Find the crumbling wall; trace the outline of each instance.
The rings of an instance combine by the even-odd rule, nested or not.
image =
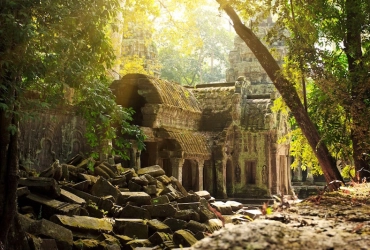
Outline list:
[[[28,119],[23,119],[20,123],[20,164],[29,170],[41,171],[48,167],[57,159],[61,162],[65,162],[78,153],[85,155],[89,152],[89,147],[86,138],[84,137],[85,131],[85,124],[82,118],[77,116],[70,107],[65,107],[53,110],[44,110],[34,113],[35,117]]]

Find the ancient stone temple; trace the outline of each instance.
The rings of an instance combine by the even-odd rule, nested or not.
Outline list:
[[[289,192],[289,176],[288,145],[281,145],[277,143],[278,134],[287,132],[286,117],[282,114],[272,114],[270,108],[276,93],[261,93],[259,88],[243,78],[239,78],[236,82],[215,84],[199,85],[194,88],[187,88],[175,83],[140,74],[130,74],[115,82],[110,86],[116,96],[116,103],[125,107],[132,107],[135,111],[134,123],[140,126],[147,136],[146,141],[146,150],[141,152],[134,148],[131,159],[127,164],[137,168],[158,164],[163,167],[167,174],[175,176],[180,181],[186,189],[196,191],[205,189],[218,198],[237,197],[245,198],[262,197],[281,192],[285,194]]]

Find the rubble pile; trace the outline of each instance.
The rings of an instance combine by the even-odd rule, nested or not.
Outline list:
[[[223,227],[225,221],[223,215],[232,214],[243,207],[240,203],[231,203],[215,202],[207,191],[187,192],[176,178],[167,176],[162,168],[157,165],[142,168],[138,170],[122,168],[120,163],[96,162],[90,159],[83,159],[80,155],[65,164],[61,164],[57,161],[37,176],[27,176],[20,179],[18,190],[19,219],[21,227],[28,235],[27,243],[30,249],[133,249],[137,248],[158,249],[188,248],[204,237]]]

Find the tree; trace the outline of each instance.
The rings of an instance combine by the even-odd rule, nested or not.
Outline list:
[[[270,78],[281,95],[283,99],[289,108],[291,113],[295,118],[298,125],[301,129],[309,144],[315,153],[316,156],[323,171],[326,181],[329,183],[336,180],[343,180],[337,168],[334,160],[325,144],[321,143],[321,138],[317,129],[311,120],[294,86],[294,83],[290,82],[284,75],[280,74],[281,70],[276,61],[268,50],[256,36],[251,29],[244,25],[238,15],[229,2],[230,1],[217,0],[221,7],[227,14],[233,22],[233,26],[236,32],[244,41],[254,54]],[[242,11],[253,10],[253,8],[246,8],[243,6]],[[236,7],[240,7],[240,5],[236,5]],[[259,7],[263,4],[261,4],[256,7]]]
[[[166,11],[170,12],[167,16],[161,18],[155,38],[157,45],[158,43],[159,58],[162,65],[161,77],[168,80],[172,80],[185,85],[192,85],[199,83],[217,81],[224,78],[224,73],[228,65],[227,57],[228,51],[232,45],[234,33],[228,30],[228,24],[224,18],[217,12],[216,7],[213,2],[205,1],[197,1],[195,7],[193,2],[191,6],[178,1],[166,1],[163,5],[167,6],[162,12],[167,13]],[[177,11],[171,11],[175,4]]]
[[[120,11],[120,1],[116,0],[102,1],[98,0],[94,1],[81,0],[77,1],[68,0],[24,1],[0,1],[0,33],[2,38],[0,42],[0,191],[0,250],[12,245],[12,249],[22,249],[21,242],[22,237],[17,237],[20,232],[16,228],[16,192],[18,181],[18,127],[19,119],[24,115],[22,107],[30,107],[30,100],[25,97],[26,91],[33,91],[38,93],[40,97],[39,107],[45,108],[61,102],[65,85],[75,88],[76,92],[74,103],[80,108],[80,112],[87,121],[87,138],[95,150],[99,150],[99,142],[106,138],[110,139],[116,138],[118,133],[129,134],[142,140],[142,135],[136,126],[130,125],[132,111],[123,109],[115,105],[114,99],[107,86],[111,81],[107,76],[108,70],[112,68],[114,53],[108,31],[115,28],[110,25],[112,20]],[[125,148],[130,146],[127,141],[118,140],[123,156],[125,152]],[[121,131],[117,131],[115,124],[120,124]]]

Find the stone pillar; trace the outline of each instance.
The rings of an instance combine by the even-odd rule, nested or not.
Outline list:
[[[172,158],[170,159],[172,170],[172,176],[174,176],[182,185],[182,168],[185,161],[184,159],[178,158]]]
[[[132,166],[136,171],[141,168],[141,163],[140,158],[141,154],[141,150],[138,149],[138,146],[136,142],[132,142],[132,152],[131,161],[133,166]]]
[[[204,160],[197,160],[198,166],[198,190],[200,191],[204,189],[203,180],[203,174],[204,164]]]

